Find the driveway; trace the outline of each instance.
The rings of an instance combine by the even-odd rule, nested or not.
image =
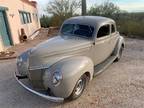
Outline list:
[[[0,61],[0,107],[3,108],[45,108],[43,107],[50,108],[83,108],[88,108],[86,107],[93,108],[143,108],[144,106],[144,40],[130,39],[126,39],[126,46],[125,50],[123,54],[123,58],[119,61],[121,62],[114,63],[107,69],[101,74],[94,78],[87,87],[87,88],[81,97],[75,101],[62,103],[54,103],[50,102],[27,91],[20,86],[15,80],[13,75],[15,70],[16,64],[16,60],[14,60]]]

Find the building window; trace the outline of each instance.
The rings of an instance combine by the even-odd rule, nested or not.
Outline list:
[[[31,18],[31,14],[29,12],[25,12],[21,11],[19,12],[21,21],[22,25],[23,24],[31,23],[32,22]]]
[[[19,15],[20,13],[20,19],[22,24],[24,24],[24,17],[23,13],[20,12]]]
[[[28,13],[29,22],[31,23],[32,22],[31,15],[32,14]]]

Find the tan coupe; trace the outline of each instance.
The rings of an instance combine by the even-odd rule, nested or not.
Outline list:
[[[59,35],[46,41],[27,51],[20,55],[17,59],[17,65],[16,78],[19,83],[25,88],[31,92],[42,97],[55,102],[61,102],[65,99],[70,99],[72,100],[77,98],[81,95],[85,88],[88,82],[93,79],[93,77],[100,73],[110,65],[114,61],[120,60],[124,46],[125,46],[123,37],[119,33],[116,28],[116,25],[114,20],[108,18],[95,16],[80,16],[74,17],[69,19],[64,22],[59,32]]]

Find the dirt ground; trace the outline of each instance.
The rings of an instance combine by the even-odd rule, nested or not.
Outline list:
[[[144,40],[130,39],[126,39],[126,47],[124,51],[122,59],[118,62],[113,64],[101,74],[96,77],[90,82],[82,96],[78,99],[74,101],[62,103],[54,103],[50,102],[27,91],[18,84],[13,76],[15,71],[16,65],[16,60],[14,60],[0,61],[0,107],[3,108],[46,108],[44,107],[51,108],[104,108],[144,108]]]

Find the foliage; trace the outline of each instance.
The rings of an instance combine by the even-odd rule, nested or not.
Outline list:
[[[88,11],[89,15],[97,15],[109,17],[120,13],[120,11],[119,7],[114,4],[111,2],[104,2],[103,4],[99,5],[94,4],[96,5],[94,6],[92,6],[89,11],[89,13]]]
[[[125,11],[120,10],[120,8],[114,4],[110,2],[104,2],[104,3],[100,5],[96,5],[90,8],[89,13],[88,11],[89,15],[98,16],[102,16],[109,17],[115,20],[117,24],[118,30],[120,33],[126,35],[130,37],[143,37],[144,39],[144,13],[129,13]]]
[[[51,24],[51,17],[49,17],[45,15],[43,15],[40,19],[41,27],[48,28]]]
[[[77,11],[81,6],[81,0],[54,0],[49,2],[46,10],[48,13],[53,15],[53,19],[52,19],[54,24],[61,25],[64,20],[70,17],[74,16]]]
[[[125,14],[121,14],[119,19],[115,21],[118,23],[116,24],[120,26],[119,29],[120,33],[124,34],[130,37],[140,37],[144,38],[144,18],[143,20],[144,16],[144,13],[123,13]]]
[[[98,16],[102,16],[109,17],[115,20],[117,24],[118,30],[122,34],[126,35],[130,37],[143,37],[144,39],[144,12],[134,13],[129,13],[125,11],[120,10],[120,9],[118,6],[111,2],[104,2],[104,3],[100,5],[96,5],[96,4],[89,9],[87,14],[89,15]],[[52,17],[44,16],[41,17],[41,23],[42,27],[56,26],[60,26],[63,22],[66,19],[73,16],[76,16],[77,11],[81,6],[81,0],[52,0],[52,1],[48,3],[47,9],[46,11],[50,14],[52,14]]]

